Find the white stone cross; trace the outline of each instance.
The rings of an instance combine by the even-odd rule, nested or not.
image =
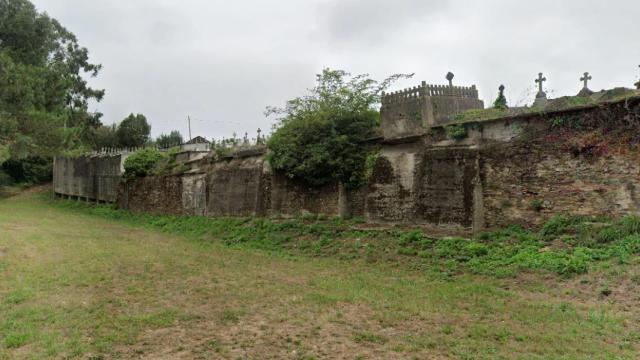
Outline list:
[[[543,82],[547,81],[546,77],[543,77],[543,73],[539,73],[539,77],[534,81],[538,84],[539,88],[539,93],[543,93]]]
[[[592,76],[588,74],[590,73],[589,72],[585,72],[584,75],[580,80],[584,82],[584,87],[585,89],[588,88],[588,81],[592,80]]]

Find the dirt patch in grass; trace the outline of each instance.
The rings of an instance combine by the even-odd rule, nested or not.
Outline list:
[[[213,358],[287,359],[326,358],[347,359],[360,357],[368,359],[402,359],[407,357],[405,353],[388,348],[393,346],[389,341],[405,332],[391,327],[386,328],[371,319],[375,318],[372,310],[360,305],[346,304],[339,304],[335,309],[319,314],[312,311],[292,314],[286,318],[273,312],[259,313],[244,316],[236,321],[222,325],[205,317],[188,328],[182,327],[152,331],[145,334],[140,345],[127,349],[126,356],[141,356],[148,359],[161,358],[176,358],[180,359],[201,358]],[[413,352],[419,358],[426,358],[429,353]],[[421,331],[428,330],[421,326]]]

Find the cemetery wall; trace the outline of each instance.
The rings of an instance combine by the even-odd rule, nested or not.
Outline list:
[[[640,97],[619,102],[540,114],[527,114],[479,122],[467,122],[468,137],[461,140],[448,139],[444,126],[434,126],[423,136],[409,136],[403,141],[381,140],[379,157],[368,185],[356,191],[343,193],[335,183],[315,190],[271,170],[262,151],[218,161],[203,158],[195,168],[179,175],[143,178],[121,183],[117,197],[120,206],[134,211],[186,215],[225,216],[292,216],[306,213],[338,215],[345,200],[352,214],[363,217],[372,222],[411,224],[447,234],[466,234],[518,224],[527,227],[537,227],[553,216],[559,214],[623,216],[640,213]],[[64,161],[56,159],[56,193],[93,195],[89,182],[99,171],[91,159]]]
[[[54,195],[72,197],[79,199],[109,202],[116,202],[118,185],[121,179],[123,172],[123,162],[127,155],[121,154],[114,155],[90,155],[71,158],[61,156],[54,158],[53,181]]]
[[[463,232],[470,233],[517,224],[527,227],[538,227],[552,217],[559,214],[623,216],[631,214],[640,214],[640,98],[541,114],[527,114],[487,121],[467,123],[468,137],[462,140],[448,140],[444,126],[434,126],[421,139],[399,145],[396,141],[384,145],[367,191],[365,213],[368,220],[418,224],[454,233]]]
[[[339,198],[337,185],[332,184],[319,188],[312,188],[301,183],[287,178],[281,174],[273,173],[263,155],[256,155],[213,162],[202,161],[197,171],[178,175],[166,176],[153,176],[129,180],[121,184],[119,199],[119,207],[138,212],[146,212],[182,215],[226,216],[293,216],[309,213],[332,215],[339,215]],[[362,214],[362,193],[353,193],[351,200],[355,207],[354,212]]]
[[[493,141],[487,141],[480,150],[484,224],[485,228],[499,228],[514,224],[537,227],[557,214],[622,216],[640,213],[640,98],[605,105],[556,113],[543,116],[523,117],[509,121],[501,120],[490,124],[494,132]],[[506,135],[505,139],[515,132],[521,133],[518,138],[503,142],[496,142],[496,134]]]

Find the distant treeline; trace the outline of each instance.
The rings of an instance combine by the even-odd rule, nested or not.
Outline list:
[[[90,63],[88,49],[79,45],[75,35],[45,13],[39,12],[29,0],[0,0],[0,186],[12,182],[45,182],[51,178],[51,162],[54,155],[80,153],[104,147],[131,147],[142,146],[150,141],[150,126],[145,116],[131,114],[117,125],[105,126],[102,122],[102,113],[89,111],[89,103],[102,101],[106,91],[99,89],[94,89],[88,85],[87,78],[99,76],[102,65]],[[161,143],[178,143],[182,141],[181,135],[175,131],[156,140]]]

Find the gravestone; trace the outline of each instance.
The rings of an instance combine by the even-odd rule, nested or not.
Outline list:
[[[534,106],[542,106],[546,105],[547,101],[547,95],[543,90],[543,83],[548,80],[546,79],[548,78],[544,77],[542,72],[540,72],[538,76],[538,79],[535,80],[535,82],[538,86],[538,93],[536,94],[536,98],[534,104]]]
[[[455,75],[451,72],[448,72],[446,76],[447,81],[448,80],[450,88],[451,87],[453,87],[453,85],[452,81]]]
[[[588,81],[592,80],[592,76],[588,73],[590,72],[585,72],[583,76],[579,79],[584,83],[583,87],[579,93],[578,92],[578,96],[583,97],[587,97],[591,96],[594,92],[589,89],[588,86]]]
[[[543,82],[547,81],[546,77],[543,77],[543,73],[539,73],[538,79],[535,80],[538,86],[538,92],[536,96],[536,98],[545,98],[546,100],[546,94],[543,90]]]
[[[261,133],[262,131],[259,127],[257,130],[257,135],[256,142],[258,145],[262,145],[263,144],[263,140],[261,136]]]

